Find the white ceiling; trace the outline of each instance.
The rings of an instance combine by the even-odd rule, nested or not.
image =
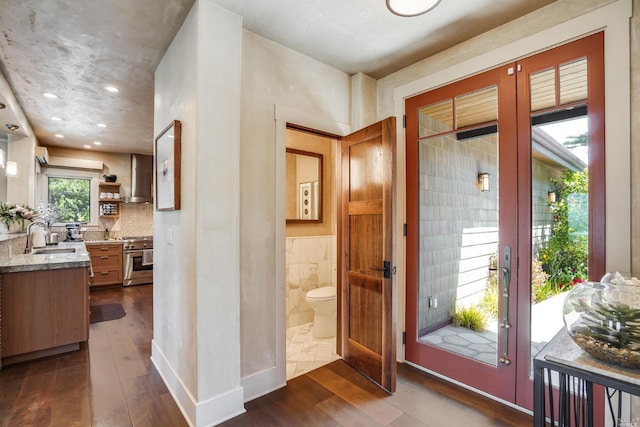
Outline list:
[[[15,96],[41,145],[51,145],[78,148],[88,145],[99,151],[151,153],[153,145],[153,75],[158,64],[195,0],[0,0],[0,67],[13,93],[7,93],[0,80],[0,103]],[[444,0],[431,12],[415,18],[402,18],[387,12],[384,0],[211,0],[223,7],[242,15],[245,28],[350,74],[362,72],[376,78],[383,77],[422,59],[551,3],[556,0]],[[20,121],[20,115],[8,108],[0,111],[0,133],[7,132],[5,120]],[[115,95],[103,89],[108,84],[117,86],[121,91]],[[60,98],[51,100],[43,96],[44,91],[56,94]],[[51,116],[61,117],[62,121],[52,122]],[[62,139],[54,137],[57,132],[65,135]],[[96,123],[105,123],[107,128],[99,128]],[[102,142],[101,146],[92,145],[94,141]]]

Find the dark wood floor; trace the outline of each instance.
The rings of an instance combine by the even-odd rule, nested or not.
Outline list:
[[[152,334],[152,285],[92,291],[92,304],[122,303],[127,314],[124,318],[90,325],[90,342],[80,350],[66,354],[4,367],[0,372],[0,426],[101,426],[110,427],[133,426],[187,426],[184,418],[149,359]],[[247,413],[226,422],[224,426],[429,426],[436,427],[459,426],[531,426],[531,417],[404,365],[399,364],[397,392],[391,397],[339,360],[324,367],[289,381],[288,386],[246,404]]]
[[[490,426],[532,426],[532,417],[429,375],[404,364],[399,364],[397,390],[394,395],[387,394],[351,368],[340,359],[288,382],[286,387],[247,403],[246,413],[221,425],[227,427],[244,426],[396,426],[467,427]]]
[[[152,284],[130,287],[91,291],[91,305],[118,302],[122,304],[127,314],[123,318],[90,325],[90,340],[78,351],[4,367],[0,371],[0,426],[58,426],[62,427],[77,426],[188,426],[182,415],[150,360],[150,345],[152,337]]]

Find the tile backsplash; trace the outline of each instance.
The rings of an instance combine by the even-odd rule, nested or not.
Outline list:
[[[153,221],[154,205],[151,203],[125,203],[121,205],[121,228],[120,233],[122,237],[133,236],[148,236],[153,235]]]
[[[286,308],[287,312],[286,327],[296,326],[313,321],[313,311],[308,305],[305,298],[308,291],[323,286],[337,286],[336,273],[337,269],[336,254],[336,236],[310,236],[306,237],[290,237],[286,239]]]

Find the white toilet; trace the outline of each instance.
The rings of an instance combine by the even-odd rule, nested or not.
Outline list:
[[[313,333],[313,338],[329,338],[335,336],[336,332],[336,288],[332,286],[319,287],[308,292],[306,296],[306,300],[310,307],[314,310]]]

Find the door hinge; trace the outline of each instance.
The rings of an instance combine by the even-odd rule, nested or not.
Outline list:
[[[403,128],[407,129],[406,128],[406,115],[403,115]]]
[[[407,224],[405,224],[407,223],[403,224],[403,235],[406,236],[407,236]]]
[[[402,334],[402,344],[406,344],[406,331],[403,331]]]

